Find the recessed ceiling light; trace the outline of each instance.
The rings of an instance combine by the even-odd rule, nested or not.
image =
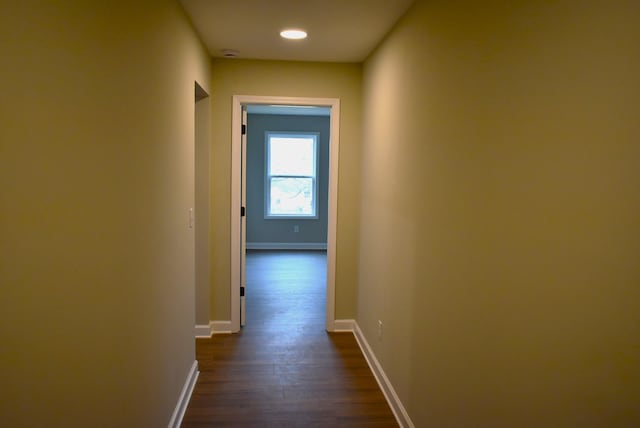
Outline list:
[[[305,31],[298,29],[287,29],[280,32],[281,37],[288,39],[298,40],[307,38],[307,34]]]

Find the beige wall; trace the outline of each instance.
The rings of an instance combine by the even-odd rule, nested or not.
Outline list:
[[[233,95],[310,97],[341,98],[340,134],[340,152],[337,233],[336,293],[336,318],[354,318],[356,305],[357,255],[357,234],[360,137],[361,65],[345,64],[266,61],[232,59],[214,59],[212,83],[212,223],[212,263],[211,320],[230,320],[230,244],[231,108]]]
[[[640,7],[633,1],[535,2],[419,1],[364,66],[362,176],[359,259],[358,321],[417,427],[630,427],[640,425],[640,199],[638,191],[640,180],[640,54]],[[382,341],[377,340],[377,319],[384,321]]]
[[[210,62],[176,1],[137,1],[133,2],[20,1],[3,8],[0,18],[0,38],[2,95],[0,99],[0,291],[0,425],[8,427],[166,427],[194,358],[194,238],[187,226],[187,209],[193,205],[194,80],[208,88]]]

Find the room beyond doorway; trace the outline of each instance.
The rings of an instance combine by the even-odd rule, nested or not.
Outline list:
[[[330,123],[330,109],[318,107],[271,107],[248,105],[247,110],[246,178],[246,249],[305,249],[326,250],[327,245]]]

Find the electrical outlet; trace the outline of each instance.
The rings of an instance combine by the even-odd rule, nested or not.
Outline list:
[[[383,330],[383,324],[381,320],[378,320],[378,340],[382,340]]]
[[[299,231],[299,225],[294,225],[293,228],[293,232],[298,233]]]

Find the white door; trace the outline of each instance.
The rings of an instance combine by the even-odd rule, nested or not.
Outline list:
[[[242,106],[242,124],[241,147],[241,211],[241,255],[240,259],[241,263],[240,270],[240,325],[243,326],[246,324],[246,242],[246,173],[247,129],[247,111],[246,106]]]

